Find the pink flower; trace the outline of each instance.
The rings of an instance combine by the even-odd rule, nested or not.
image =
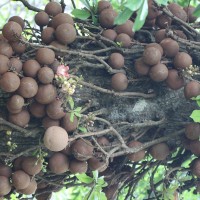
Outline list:
[[[69,68],[68,66],[67,66],[62,65],[58,66],[56,73],[58,76],[62,76],[67,77],[69,76],[68,72]]]

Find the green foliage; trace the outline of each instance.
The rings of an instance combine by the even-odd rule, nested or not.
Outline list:
[[[194,122],[196,122],[200,123],[200,110],[194,110],[190,116],[190,118],[192,118]],[[193,97],[192,100],[195,100],[198,106],[200,107],[200,95],[196,96],[198,97]]]
[[[91,15],[90,11],[86,9],[74,9],[71,13],[74,17],[79,19],[84,20],[88,19]]]
[[[193,14],[194,16],[199,17],[200,17],[200,3],[196,8]]]

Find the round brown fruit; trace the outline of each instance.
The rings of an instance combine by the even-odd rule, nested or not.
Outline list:
[[[23,194],[28,195],[35,194],[37,187],[37,181],[36,183],[35,179],[31,179],[31,181],[29,185],[28,184],[28,188],[27,186],[26,188],[21,190],[17,190],[17,192]]]
[[[190,81],[192,82],[187,83],[185,87],[184,88],[184,92],[185,98],[189,100],[190,99],[193,97],[195,97],[199,95],[200,95],[200,85],[199,83],[195,81]]]
[[[155,6],[153,1],[152,0],[148,0],[148,12],[147,19],[150,20],[155,19],[159,14],[159,12],[156,6]]]
[[[41,104],[37,102],[33,102],[29,107],[30,112],[33,116],[37,118],[41,118],[45,116],[46,112],[45,111],[45,105]]]
[[[123,47],[127,48],[131,46],[131,40],[130,36],[124,33],[119,34],[116,38],[116,42],[119,43],[120,46]]]
[[[200,124],[198,123],[190,123],[186,125],[185,132],[186,137],[191,140],[195,140],[199,139],[200,133]]]
[[[132,153],[127,155],[128,159],[132,161],[137,162],[143,159],[144,159],[145,155],[145,150],[141,150],[135,153]],[[133,148],[140,148],[142,145],[142,143],[138,141],[132,140],[134,141],[129,142],[128,147]]]
[[[30,183],[30,176],[22,170],[19,170],[15,171],[12,175],[12,183],[15,188],[18,189],[18,190],[27,188]]]
[[[101,146],[108,146],[109,145],[109,141],[106,137],[102,136],[97,138],[97,143]]]
[[[88,165],[86,161],[81,161],[74,159],[72,160],[70,160],[69,167],[70,172],[74,174],[79,173],[86,173],[88,168]]]
[[[149,20],[146,19],[144,26],[149,27],[154,27],[155,26],[155,22],[156,20],[155,19]]]
[[[53,63],[55,59],[55,54],[53,50],[46,48],[39,48],[36,53],[36,60],[41,64],[48,65]]]
[[[26,44],[25,44],[20,41],[16,41],[14,42],[10,42],[10,44],[12,48],[16,54],[21,54],[25,52],[26,48]],[[23,38],[23,36],[20,37]]]
[[[163,29],[169,27],[171,25],[172,19],[168,16],[164,14],[160,14],[162,15],[158,15],[160,16],[156,18],[156,25],[161,28]]]
[[[7,56],[3,55],[0,54],[0,75],[1,75],[7,72],[9,68],[9,60]]]
[[[105,187],[103,190],[103,191],[105,194],[108,200],[114,199],[114,198],[116,195],[118,191],[118,184],[115,184],[108,187]]]
[[[57,27],[55,32],[56,38],[59,42],[66,45],[66,44],[70,44],[75,41],[76,37],[76,30],[73,25],[72,25],[68,23],[64,23],[66,24],[62,24]]]
[[[199,178],[200,178],[200,158],[195,158],[192,162],[190,167],[192,174],[193,174]]]
[[[157,144],[151,147],[150,149],[150,153],[154,159],[159,160],[165,160],[170,153],[170,151],[168,145],[165,143],[161,143]]]
[[[69,170],[69,161],[68,157],[63,154],[64,153],[57,152],[53,154],[49,159],[48,164],[49,168],[51,171],[52,172],[56,174],[61,174]]]
[[[136,71],[139,75],[145,75],[143,76],[148,75],[150,68],[150,66],[144,63],[142,58],[138,58],[140,59],[135,60],[134,66]]]
[[[50,65],[49,66],[53,71],[55,74],[57,71],[59,65],[60,67],[60,62],[58,60],[54,60],[54,62]]]
[[[25,23],[23,19],[19,16],[13,16],[7,21],[13,21],[17,23],[21,26],[22,29],[24,29]]]
[[[52,196],[52,192],[46,192],[42,194],[40,194],[36,196],[37,200],[50,200]]]
[[[97,12],[100,13],[105,9],[112,9],[112,6],[110,2],[108,1],[102,0],[98,2],[97,8]]]
[[[17,91],[19,95],[20,94],[22,97],[26,98],[30,98],[36,95],[36,94],[38,90],[38,85],[36,81],[34,81],[36,80],[30,77],[23,77],[20,82],[20,85]]]
[[[187,15],[187,21],[190,23],[194,23],[197,19],[197,17],[193,15],[194,12],[196,8],[190,5],[188,6],[183,8]]]
[[[77,140],[72,144],[71,149],[72,153],[76,159],[81,160],[79,161],[83,161],[87,160],[92,157],[94,148],[90,141],[86,140],[87,139],[81,140],[83,139],[79,139]]]
[[[8,178],[11,177],[12,173],[12,169],[8,166],[0,163],[0,176],[4,176]]]
[[[50,2],[48,3],[47,3],[45,7],[45,11],[48,15],[53,16],[53,17],[62,12],[62,8],[60,4],[56,2]]]
[[[69,14],[65,13],[61,13],[57,14],[54,18],[53,16],[52,22],[52,26],[55,30],[59,25],[67,23],[73,25],[74,25],[74,23],[73,19]]]
[[[42,42],[46,44],[50,44],[54,39],[55,41],[55,35],[54,37],[55,31],[55,29],[51,27],[47,27],[43,29],[41,33]],[[51,3],[53,3],[52,1]]]
[[[57,41],[54,41],[49,44],[61,50],[65,50],[64,51],[68,49],[67,45],[61,44],[61,43]],[[66,54],[65,52],[61,52],[57,51],[55,52],[56,56],[62,56]],[[54,63],[50,64],[53,65],[53,64]],[[60,66],[60,63],[59,64]]]
[[[31,156],[23,158],[22,165],[22,169],[28,174],[33,176],[37,174],[41,171],[42,167],[42,161],[35,157]]]
[[[35,78],[38,72],[41,67],[39,63],[35,60],[34,59],[30,59],[30,60],[25,61],[22,67],[23,68],[23,72],[26,76],[30,77]]]
[[[183,31],[179,30],[174,30],[174,34],[183,39],[186,39],[187,41],[187,36],[185,35]]]
[[[22,64],[23,65],[21,60],[18,58],[12,57],[14,58],[10,58],[9,64],[8,64],[10,69],[12,69],[17,72],[19,72],[17,73],[21,72],[22,68]]]
[[[64,129],[68,132],[72,132],[76,130],[78,125],[78,120],[76,116],[75,115],[72,122],[70,119],[71,113],[66,113],[64,117],[62,119],[61,124]]]
[[[184,52],[179,52],[175,57],[173,62],[175,67],[176,68],[183,69],[188,68],[191,64],[192,66],[192,59],[190,55]]]
[[[111,67],[115,69],[119,69],[123,67],[124,65],[124,58],[122,54],[118,53],[112,53],[109,58],[108,62]]]
[[[14,73],[10,72],[7,72],[3,74],[0,79],[0,87],[3,91],[8,92],[13,92],[17,90],[20,84],[20,80],[18,76]]]
[[[117,73],[113,75],[111,81],[111,86],[114,90],[118,91],[122,91],[127,89],[128,85],[128,80],[125,74],[121,73]]]
[[[45,66],[41,68],[38,72],[37,76],[39,81],[44,84],[48,84],[52,82],[54,77],[54,73],[52,69],[46,66]]]
[[[102,10],[102,11],[99,16],[99,20],[100,24],[103,28],[112,28],[114,25],[114,21],[117,16],[117,12],[110,8],[108,9],[106,9]]]
[[[199,156],[200,156],[200,141],[198,140],[192,140],[191,142],[190,140],[190,144],[189,148],[194,155]]]
[[[165,80],[168,87],[174,90],[177,90],[183,87],[184,85],[184,80],[183,78],[179,76],[178,71],[175,69],[171,69],[169,70],[168,71],[168,76],[166,80]]]
[[[154,81],[159,82],[166,80],[168,76],[168,68],[166,67],[167,66],[161,63],[159,63],[151,67],[150,72],[149,70],[149,74],[150,78]]]
[[[162,57],[163,53],[163,49],[162,46],[157,43],[150,43],[146,45],[145,48],[146,49],[150,47],[154,47],[158,49],[159,49],[159,50],[161,54]]]
[[[162,40],[160,44],[162,47],[164,52],[164,56],[165,54],[166,56],[171,58],[176,56],[176,55],[179,51],[179,44],[174,40],[170,38],[166,38]]]
[[[21,127],[26,127],[28,124],[30,120],[30,115],[28,111],[24,110],[22,110],[22,111],[16,114],[9,114],[9,122],[10,122]]]
[[[57,126],[50,126],[45,132],[43,140],[44,140],[44,144],[46,148],[52,151],[60,151],[64,149],[67,146],[68,142],[68,135],[66,131],[62,128]]]
[[[60,121],[58,120],[54,120],[46,116],[46,117],[43,118],[42,123],[43,127],[46,129],[52,126],[60,126]]]
[[[14,95],[8,100],[6,105],[8,106],[6,107],[12,110],[18,110],[22,109],[22,108],[24,105],[24,98],[22,96],[18,95]]]
[[[166,29],[161,29],[155,32],[155,39],[156,43],[160,43],[161,41],[167,37],[166,34]]]
[[[16,158],[13,163],[13,167],[14,171],[21,170],[22,170],[22,162],[25,157],[26,156],[21,156],[17,158]]]
[[[108,165],[103,161],[102,161],[99,159],[95,157],[90,158],[87,162],[88,162],[88,165],[89,169],[93,171],[98,170],[100,172],[101,172],[105,171]]]
[[[3,28],[2,31],[3,36],[9,41],[18,41],[21,35],[22,31],[22,27],[17,23],[13,21],[10,21],[6,23]]]
[[[0,43],[0,54],[7,56],[9,58],[12,56],[13,52],[13,50],[11,46],[8,42],[1,40]]]
[[[145,64],[150,65],[155,65],[159,63],[161,59],[161,55],[162,57],[160,50],[158,48],[154,47],[149,47],[145,49],[143,53],[142,59]]]
[[[35,16],[35,21],[38,26],[44,26],[48,25],[49,21],[49,17],[47,13],[43,11],[38,12]]]
[[[118,25],[115,27],[115,29],[118,35],[119,34],[124,33],[130,36],[131,37],[135,36],[134,35],[134,33],[132,29],[133,29],[133,27],[134,23],[130,20],[127,20],[124,24]]]
[[[37,94],[36,94],[35,98],[39,103],[44,104],[48,104],[55,100],[57,94],[56,89],[52,84],[47,84],[43,85],[39,85]]]
[[[11,186],[8,178],[4,176],[0,176],[0,195],[3,196],[8,194],[11,190]]]
[[[185,22],[187,21],[187,14],[186,13],[181,6],[175,3],[171,3],[167,6],[169,10],[170,10],[173,15]]]
[[[106,29],[108,30],[103,30],[102,35],[104,37],[112,41],[114,41],[116,39],[117,35],[116,31],[112,29]]]

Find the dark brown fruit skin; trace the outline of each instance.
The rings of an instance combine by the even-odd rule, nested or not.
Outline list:
[[[114,24],[114,21],[117,16],[117,12],[110,8],[109,9],[105,9],[100,13],[99,18],[100,25],[104,28],[113,28]]]
[[[190,23],[194,23],[197,19],[198,18],[194,16],[193,13],[195,9],[195,7],[194,7],[190,5],[190,6],[185,7],[183,8],[187,15],[187,21]]]
[[[160,43],[162,40],[166,38],[166,30],[165,29],[161,29],[155,32],[155,39],[156,43]]]
[[[7,56],[3,55],[0,54],[0,75],[1,75],[7,72],[9,68],[9,60]]]
[[[59,49],[63,50],[67,50],[68,48],[66,45],[62,44],[61,43],[57,41],[54,41],[49,44]],[[65,52],[55,52],[56,56],[62,56],[66,54]],[[53,64],[52,62],[51,66]],[[59,64],[60,66],[60,63]]]
[[[66,44],[70,44],[75,41],[76,37],[76,30],[73,25],[72,25],[68,23],[64,23],[66,24],[62,24],[57,27],[55,32],[56,38],[59,42],[66,45]]]
[[[108,187],[105,187],[103,190],[103,191],[105,194],[108,200],[112,200],[113,198],[114,197],[115,197],[118,191],[118,184],[115,184]]]
[[[142,58],[143,62],[148,65],[155,65],[159,63],[161,59],[161,55],[162,57],[160,50],[158,48],[154,47],[149,47],[145,49],[143,53]]]
[[[145,150],[142,150],[135,153],[132,153],[127,155],[128,159],[132,161],[137,162],[143,159],[144,159],[145,155]],[[132,140],[134,141],[129,142],[128,147],[133,148],[138,148],[142,146],[142,143],[138,141]]]
[[[87,161],[89,169],[92,171],[99,170],[97,171],[102,172],[106,170],[107,166],[107,164],[103,161],[102,161],[97,158],[93,157],[91,158]]]
[[[56,174],[61,174],[69,170],[69,161],[68,157],[63,154],[64,153],[57,152],[53,154],[50,158],[48,162],[49,170],[50,168],[51,172],[55,173]]]
[[[57,126],[51,126],[53,127],[49,127],[45,132],[43,139],[45,147],[49,149],[50,151],[54,151],[57,152],[63,150],[68,144],[68,135],[66,131],[62,128]]]
[[[189,123],[191,124],[187,124],[185,130],[185,135],[188,139],[192,140],[196,140],[199,139],[200,133],[200,124],[198,123]]]
[[[11,46],[8,42],[1,40],[0,43],[0,54],[7,56],[9,58],[12,56],[13,52],[13,50]]]
[[[179,30],[174,30],[174,34],[183,39],[187,39],[187,36],[185,35],[183,31]]]
[[[62,12],[62,8],[60,4],[56,2],[48,2],[50,3],[46,4],[45,9],[45,11],[48,15],[53,16],[53,17]]]
[[[21,35],[22,31],[22,27],[17,23],[13,21],[8,21],[10,22],[7,22],[4,26],[2,30],[3,35],[7,40],[11,42],[14,41],[18,41]]]
[[[88,168],[88,165],[86,161],[81,161],[74,159],[70,161],[69,165],[69,169],[72,174],[81,173],[86,173]]]
[[[33,102],[30,106],[29,108],[30,112],[33,116],[37,118],[41,118],[45,116],[46,112],[45,111],[45,105],[41,104],[37,102]]]
[[[7,107],[9,107],[11,109],[15,110],[22,109],[22,108],[24,105],[24,98],[22,96],[18,95],[14,95],[7,101],[7,105],[6,103]]]
[[[124,58],[122,54],[118,53],[112,53],[109,58],[108,62],[111,67],[115,69],[119,69],[123,67],[124,65]]]
[[[142,76],[148,75],[150,68],[150,66],[144,63],[142,59],[143,58],[138,58],[140,59],[135,60],[134,66],[136,71],[139,75],[144,75]]]
[[[8,64],[9,66],[9,68],[13,69],[17,72],[19,72],[17,73],[21,72],[22,68],[22,64],[23,65],[20,59],[18,58],[13,57],[15,58],[10,58],[10,60]]]
[[[174,16],[175,16],[185,22],[187,21],[187,15],[185,11],[183,10],[181,6],[175,3],[171,3],[167,6],[168,8]]]
[[[187,83],[185,87],[184,88],[184,92],[185,98],[189,100],[190,99],[193,97],[195,97],[199,95],[200,95],[200,85],[199,83],[195,81],[190,81],[192,82]]]
[[[20,41],[16,41],[14,42],[10,42],[10,44],[12,48],[16,54],[21,54],[25,52],[26,48],[26,44],[24,44]],[[25,41],[25,39],[22,35],[21,38],[21,40]]]
[[[9,179],[8,178],[4,176],[0,176],[0,195],[3,196],[8,194],[11,190],[11,186],[9,182]]]
[[[63,109],[61,105],[64,103],[60,100],[56,100],[58,99],[55,100],[51,103],[47,105],[46,110],[47,115],[52,119],[56,120],[60,119],[65,116],[65,111],[64,113]],[[67,132],[69,131],[67,130],[66,130]]]
[[[46,192],[42,194],[36,196],[37,200],[50,200],[52,196],[52,192]]]
[[[28,60],[24,63],[22,67],[23,69],[24,74],[29,77],[35,78],[36,77],[38,72],[41,67],[39,63],[35,60],[33,59],[29,59],[31,60]]]
[[[150,47],[154,47],[160,50],[161,56],[163,55],[163,50],[162,46],[157,43],[150,43],[146,45],[145,48],[146,49]]]
[[[20,80],[18,76],[15,74],[11,72],[7,72],[3,74],[0,79],[0,87],[3,91],[8,92],[13,92],[17,90],[20,84]]]
[[[6,38],[4,37],[2,33],[0,33],[0,41],[4,41],[8,42]]]
[[[165,160],[170,153],[170,151],[168,145],[165,143],[161,143],[157,144],[151,147],[150,149],[150,153],[154,159],[159,160]]]
[[[35,21],[38,26],[44,26],[48,25],[49,21],[49,17],[47,13],[43,11],[38,12],[35,16]]]
[[[151,20],[148,20],[146,19],[144,26],[149,27],[154,27],[155,26],[155,22],[156,20],[155,19]]]
[[[17,190],[17,192],[23,194],[28,195],[35,194],[35,193],[37,189],[37,181],[36,183],[35,179],[31,179],[31,181],[27,188],[21,190]]]
[[[199,178],[200,178],[200,158],[195,158],[192,162],[190,167],[192,174],[193,174]]]
[[[55,31],[55,29],[51,27],[46,27],[46,29],[45,27],[41,33],[42,42],[46,44],[50,44],[54,39],[55,41],[55,35],[54,37]]]
[[[26,156],[21,156],[17,158],[14,160],[13,166],[13,170],[15,171],[20,170],[22,170],[22,162],[25,157]]]
[[[20,94],[22,97],[26,98],[30,98],[35,96],[38,90],[38,85],[36,81],[34,81],[36,80],[30,77],[23,77],[20,82],[20,85],[17,91],[19,95]]]
[[[192,66],[192,59],[190,55],[184,52],[179,52],[175,57],[173,62],[175,67],[175,68],[184,69],[188,68],[191,64]]]
[[[174,90],[177,90],[183,87],[184,85],[184,79],[182,78],[178,75],[178,71],[175,69],[171,69],[169,70],[168,71],[168,76],[166,80],[165,81],[168,87]]]
[[[102,136],[98,138],[97,137],[97,141],[100,146],[108,146],[109,145],[109,141],[106,137]]]
[[[22,170],[17,170],[19,171],[15,171],[12,175],[12,183],[15,188],[21,190],[19,189],[23,189],[27,188],[30,183],[30,176]]]
[[[148,12],[147,19],[150,20],[154,19],[159,15],[159,11],[158,10],[154,4],[152,0],[149,0],[148,3]]]
[[[53,60],[55,61],[50,65],[49,66],[53,71],[55,74],[57,71],[57,69],[60,64],[61,63],[57,60]]]
[[[131,46],[131,40],[130,36],[124,33],[119,34],[116,38],[116,42],[118,42],[119,43],[121,47],[123,47],[127,48]]]
[[[42,121],[42,124],[45,129],[46,129],[52,126],[60,126],[60,121],[58,120],[54,120],[46,116]]]
[[[179,45],[176,41],[171,39],[172,38],[166,38],[162,40],[160,44],[162,47],[164,51],[164,55],[166,55],[166,56],[171,58],[176,56],[176,55],[179,51]]]
[[[8,178],[10,178],[12,174],[12,170],[9,166],[2,164],[0,164],[0,176],[4,176]]]
[[[64,117],[62,119],[61,124],[64,129],[68,132],[72,132],[76,130],[78,125],[78,120],[76,116],[74,116],[74,119],[72,123],[70,120],[70,115],[71,115],[70,113],[66,113]]]
[[[108,1],[102,0],[98,2],[97,8],[97,12],[100,13],[105,9],[112,9],[112,6],[110,2]]]
[[[55,16],[52,20],[52,26],[55,30],[59,25],[63,24],[68,23],[72,25],[74,25],[74,21],[73,19],[69,14],[65,13],[59,13],[59,14]]]
[[[27,126],[30,120],[30,115],[28,111],[24,110],[23,109],[20,113],[14,114],[9,114],[9,122],[10,122],[18,126],[23,127]]]
[[[46,48],[39,48],[36,53],[36,60],[41,64],[48,65],[53,63],[55,59],[55,54],[53,50]]]
[[[46,66],[45,66],[41,68],[38,72],[37,76],[39,81],[44,84],[48,84],[52,82],[54,77],[54,73],[52,69]]]
[[[161,14],[160,16],[159,14],[159,18],[158,16],[156,20],[156,25],[161,28],[163,29],[169,27],[171,25],[172,19],[166,15],[165,14]]]
[[[43,85],[39,85],[37,94],[36,94],[35,98],[39,103],[44,104],[48,104],[54,101],[57,95],[56,88],[51,84],[47,84]]]
[[[117,73],[113,75],[111,79],[111,86],[114,90],[119,91],[123,91],[127,89],[128,85],[128,80],[126,76],[127,75],[125,75],[122,73]]]
[[[108,30],[104,30],[102,33],[102,36],[112,41],[114,41],[116,39],[117,35],[116,31],[112,29],[106,29]]]
[[[191,141],[190,142],[190,146],[189,147],[192,153],[197,156],[200,156],[200,141],[198,140],[193,140]]]
[[[72,153],[76,159],[81,160],[79,161],[83,161],[87,160],[92,157],[94,148],[90,141],[83,139],[85,140],[80,139],[76,140],[72,145],[71,148]]]
[[[22,162],[22,168],[27,174],[32,175],[32,176],[37,174],[41,171],[42,167],[42,161],[40,160],[38,160],[38,158],[31,156],[27,157],[25,157]]]
[[[168,76],[168,68],[166,67],[167,66],[161,63],[157,63],[159,64],[152,66],[149,72],[149,74],[150,78],[154,81],[159,82],[166,80]]]
[[[22,28],[23,29],[24,29],[25,23],[23,19],[19,16],[13,16],[7,21],[13,21],[19,24]]]
[[[135,36],[134,35],[134,32],[132,30],[134,24],[131,20],[127,20],[124,24],[120,25],[117,25],[115,28],[115,29],[118,35],[119,34],[124,33],[130,36],[131,37]]]

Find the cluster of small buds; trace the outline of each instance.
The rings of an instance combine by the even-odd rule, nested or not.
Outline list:
[[[199,75],[199,70],[198,66],[194,65],[190,65],[189,67],[184,70],[183,69],[183,73],[185,73],[190,76]]]
[[[13,143],[12,140],[12,136],[11,138],[12,132],[13,131],[8,131],[10,130],[6,131],[6,134],[8,138],[8,140],[6,144],[9,148],[9,151],[12,151],[17,148],[17,147],[16,143]]]
[[[87,126],[89,126],[93,127],[94,125],[94,121],[88,121],[87,124]]]

